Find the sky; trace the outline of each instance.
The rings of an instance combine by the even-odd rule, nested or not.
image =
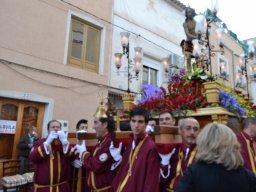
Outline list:
[[[218,2],[219,11],[218,11],[217,15],[227,26],[227,28],[236,34],[239,40],[243,40],[256,37],[256,10],[255,1],[253,0],[217,0]],[[204,12],[207,8],[211,9],[212,1],[214,0],[178,0],[181,2],[185,5],[188,6],[188,5],[196,10],[196,13],[200,13]]]

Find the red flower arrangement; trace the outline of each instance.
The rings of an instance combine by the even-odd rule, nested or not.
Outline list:
[[[205,97],[203,93],[204,93],[203,84],[202,86],[202,81],[197,81],[191,80],[181,79],[173,83],[169,83],[167,88],[160,87],[163,93],[161,97],[155,97],[143,102],[137,105],[145,107],[150,113],[152,115],[161,111],[168,110],[173,111],[174,115],[181,116],[185,116],[187,112],[187,110],[191,110],[195,111],[199,108],[203,108],[207,106],[207,102]]]

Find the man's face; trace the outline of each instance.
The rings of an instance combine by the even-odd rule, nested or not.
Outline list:
[[[187,15],[190,19],[193,15],[193,11],[194,13],[193,9],[188,8],[186,11],[187,13]]]
[[[100,118],[95,118],[93,124],[93,129],[95,129],[96,133],[96,137],[97,139],[101,139],[103,135],[107,132],[107,123],[103,123],[98,119]]]
[[[196,143],[196,139],[200,131],[199,125],[197,121],[194,119],[185,119],[184,127],[180,128],[179,127],[179,132],[182,138],[182,142],[189,146],[194,144]]]
[[[132,117],[130,121],[130,123],[131,129],[134,135],[139,135],[145,132],[146,125],[145,121],[145,117],[141,115],[136,115]]]
[[[156,125],[156,121],[154,120],[149,120],[148,122],[148,126],[149,125],[154,128]]]
[[[55,121],[54,121],[50,123],[49,128],[49,133],[51,131],[55,131],[56,132],[61,130],[61,126],[59,122]]]
[[[82,123],[82,125],[81,123],[78,129],[78,131],[84,130],[85,131],[89,130],[88,129],[88,125],[86,123]]]
[[[173,119],[170,113],[164,113],[160,115],[159,120],[159,125],[174,126],[175,122],[175,121],[174,117]]]
[[[249,125],[251,132],[250,131],[251,135],[249,135],[253,138],[256,138],[256,124],[254,124],[250,123]]]
[[[37,136],[37,128],[35,127],[34,126],[31,130],[30,134],[32,137]]]

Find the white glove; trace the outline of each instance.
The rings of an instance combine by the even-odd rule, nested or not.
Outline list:
[[[174,148],[171,153],[165,154],[160,154],[159,152],[159,154],[161,158],[161,164],[164,165],[168,165],[170,162],[170,160],[172,156],[175,152],[176,149]]]
[[[87,133],[87,130],[80,130],[75,133]]]
[[[149,133],[153,133],[154,131],[153,127],[149,125],[147,125],[146,128],[146,132]]]
[[[81,168],[82,166],[82,162],[79,160],[77,159],[75,160],[71,163],[73,167],[77,168]]]
[[[77,143],[77,146],[76,144],[74,148],[79,152],[79,157],[81,160],[81,158],[83,154],[86,150],[86,148],[85,144],[79,145]]]
[[[58,138],[58,133],[54,131],[51,131],[48,136],[45,142],[44,142],[48,147],[53,141],[53,140]]]
[[[59,132],[58,130],[58,135],[60,142],[61,140],[62,145],[67,145],[68,144],[67,135],[68,134],[64,134],[66,133],[62,130],[60,130]]]
[[[114,147],[113,140],[110,145],[109,150],[111,155],[115,161],[118,161],[122,158],[121,153],[122,145],[122,141],[120,144],[119,142],[119,147],[117,148]]]

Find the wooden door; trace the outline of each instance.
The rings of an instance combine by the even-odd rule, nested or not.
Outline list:
[[[14,134],[0,133],[0,158],[9,159],[11,158],[16,159],[18,156],[17,144],[22,136],[27,133],[27,128],[31,126],[36,126],[38,130],[39,137],[41,137],[42,131],[43,118],[44,116],[45,104],[27,101],[10,99],[0,98],[0,120],[7,121],[12,121],[16,122],[16,128]]]

